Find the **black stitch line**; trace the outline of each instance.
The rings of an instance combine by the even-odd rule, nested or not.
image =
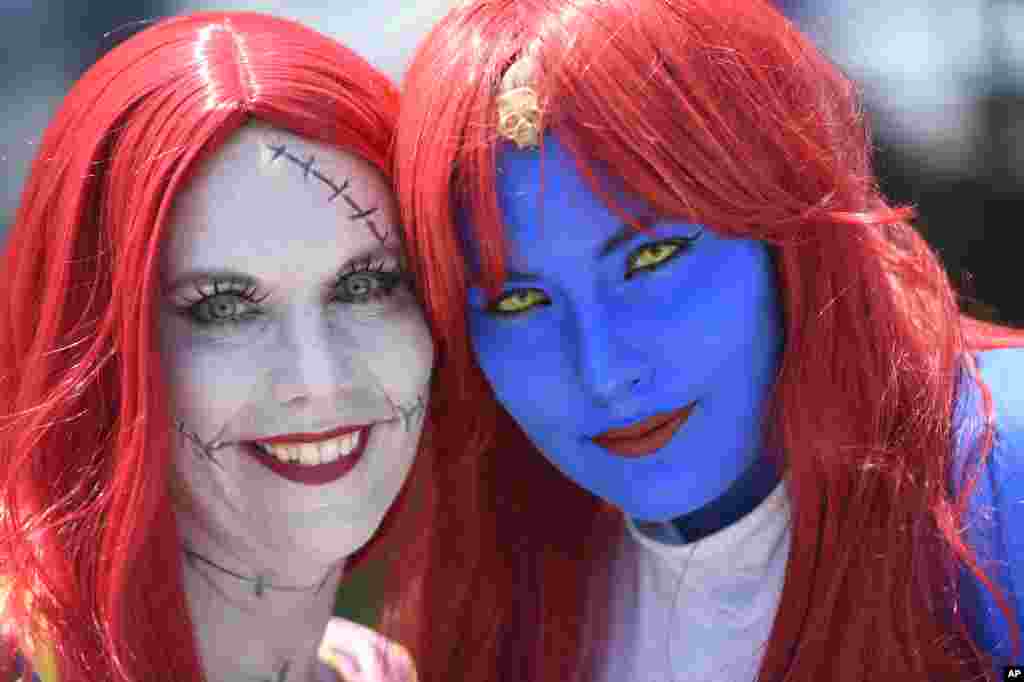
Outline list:
[[[362,209],[351,197],[345,195],[343,198],[351,209],[357,213],[349,216],[350,220],[364,219],[372,233],[377,238],[380,243],[384,244],[389,234],[387,234],[382,237],[377,229],[374,221],[369,220],[368,216],[372,215],[379,209],[375,208],[367,210]]]
[[[181,420],[176,420],[176,428],[184,436],[192,447],[193,453],[201,458],[209,461],[223,470],[223,467],[213,454],[214,450],[225,445],[219,441],[216,441],[209,446],[203,443],[197,434],[186,429],[184,424]]]
[[[328,201],[332,202],[349,187],[350,182],[347,178],[343,184],[339,186],[328,177],[315,170],[313,172],[315,177],[316,177],[331,188],[333,192]]]
[[[192,549],[188,545],[184,545],[183,550],[189,565],[195,568],[197,560],[202,562],[218,570],[244,582],[253,583],[255,596],[261,597],[269,590],[289,592],[307,592],[314,589],[314,586],[279,586],[269,583],[262,574],[252,578],[226,568],[218,564]],[[324,578],[315,586],[316,594],[320,592],[333,571],[328,571]]]
[[[286,148],[283,144],[276,147],[268,144],[267,146],[270,150],[274,152],[271,162],[275,161],[286,152]]]
[[[303,168],[304,174],[303,176],[305,181],[307,181],[312,169],[315,162],[315,156],[311,154],[307,162],[300,162],[299,165]]]
[[[349,217],[352,219],[365,219],[377,212],[379,208],[375,207],[361,212]]]
[[[379,240],[380,240],[383,244],[390,235],[390,232],[385,233],[383,237],[384,238],[380,237],[377,228],[375,221],[366,218],[366,222],[370,229]]]
[[[328,201],[333,202],[340,195],[356,213],[348,217],[352,220],[364,220],[374,237],[383,245],[390,236],[389,232],[382,236],[378,230],[375,222],[368,218],[378,211],[377,207],[366,210],[362,209],[353,199],[344,193],[351,183],[347,178],[341,186],[314,168],[315,158],[312,154],[306,162],[288,151],[285,145],[276,146],[267,144],[268,148],[274,152],[271,163],[282,156],[287,160],[297,165],[303,169],[305,180],[310,174],[328,186],[333,192]]]
[[[425,407],[422,395],[418,395],[416,403],[407,408],[397,403],[396,407],[400,412],[404,430],[408,431],[413,417],[424,413]]]

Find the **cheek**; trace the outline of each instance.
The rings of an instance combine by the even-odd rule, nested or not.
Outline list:
[[[512,354],[503,352],[503,344],[499,335],[493,332],[483,315],[471,312],[467,318],[467,325],[472,350],[477,363],[492,385],[502,383],[499,371],[501,367],[500,358],[505,355],[505,361],[514,361]]]
[[[407,311],[399,318],[384,318],[353,326],[348,334],[356,345],[358,356],[380,382],[385,392],[408,399],[422,393],[430,380],[434,361],[434,343],[421,311]]]
[[[162,336],[162,361],[172,417],[183,420],[201,433],[226,422],[252,395],[258,380],[252,356],[245,353],[241,348],[225,345],[207,344],[203,345],[190,343],[185,335],[178,333],[171,326]]]
[[[759,355],[773,353],[781,340],[781,322],[774,270],[766,248],[756,243],[724,242],[714,244],[716,249],[693,261],[691,267],[676,270],[677,274],[660,279],[656,275],[650,279],[650,289],[624,313],[623,327],[630,329],[630,337],[637,339],[650,361],[677,374],[680,379],[698,384],[742,372]]]
[[[578,386],[574,373],[572,337],[568,330],[562,329],[555,320],[534,320],[527,325],[507,324],[471,313],[468,319],[472,347],[477,362],[503,407],[525,425],[553,419],[565,419],[579,401]]]

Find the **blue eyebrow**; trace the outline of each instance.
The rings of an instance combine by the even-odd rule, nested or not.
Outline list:
[[[625,244],[646,235],[630,225],[624,225],[613,235],[604,242],[598,250],[597,259],[604,259]],[[506,271],[508,279],[523,281],[541,281],[541,276],[531,273],[510,269]],[[648,219],[638,219],[639,223],[646,227],[650,227],[653,223]]]
[[[540,281],[541,277],[535,274],[514,270],[506,270],[507,279],[521,281],[533,282]]]
[[[598,251],[597,258],[604,259],[623,245],[645,235],[630,225],[623,225],[617,232],[604,242]],[[639,221],[646,227],[650,227],[649,221]]]

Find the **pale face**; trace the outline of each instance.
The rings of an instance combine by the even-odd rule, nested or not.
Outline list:
[[[251,560],[296,552],[327,563],[358,550],[376,531],[407,477],[417,450],[433,362],[433,344],[419,306],[404,276],[395,203],[387,179],[361,158],[255,122],[244,128],[207,161],[176,200],[162,255],[161,350],[169,384],[172,416],[184,431],[176,440],[176,466],[196,513],[187,513]],[[262,450],[255,442],[274,437],[292,441]],[[313,447],[296,447],[298,440],[315,441]],[[339,431],[350,431],[347,438],[331,436]]]

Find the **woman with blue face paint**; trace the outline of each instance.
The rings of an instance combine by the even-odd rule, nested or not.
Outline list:
[[[434,639],[414,653],[423,678],[471,680],[958,680],[990,677],[1020,653],[1018,620],[1024,594],[1024,364],[1021,334],[962,317],[941,264],[909,223],[913,211],[885,203],[870,166],[870,142],[854,88],[774,7],[756,0],[478,0],[460,4],[428,36],[406,78],[397,145],[398,187],[413,263],[439,348],[439,382],[458,396],[445,404],[439,429],[468,448],[439,471],[440,498],[448,500],[423,593]]]

